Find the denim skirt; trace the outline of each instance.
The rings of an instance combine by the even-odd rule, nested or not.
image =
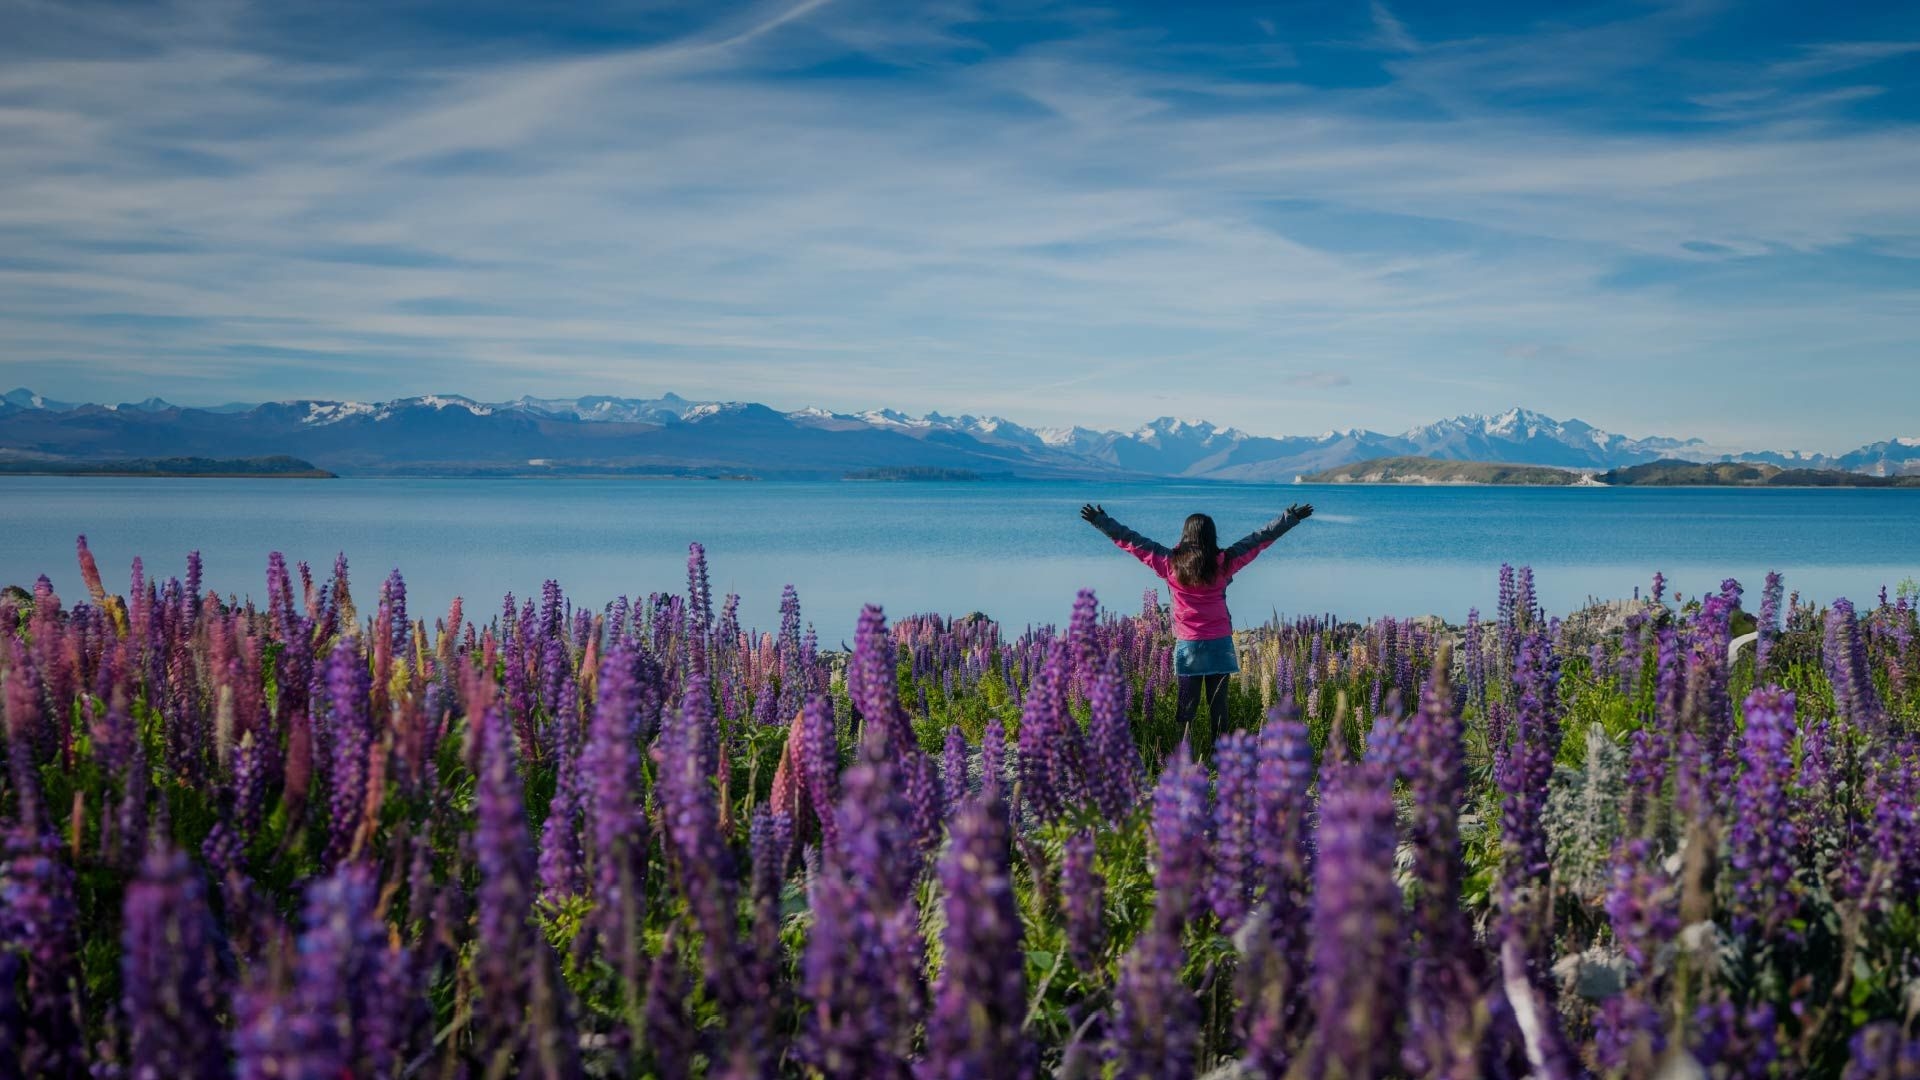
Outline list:
[[[1203,640],[1177,640],[1174,652],[1175,674],[1179,676],[1199,676],[1233,674],[1240,670],[1237,660],[1237,654],[1231,635]]]

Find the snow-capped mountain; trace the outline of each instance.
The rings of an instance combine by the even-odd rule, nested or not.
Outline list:
[[[587,396],[574,399],[541,399],[525,396],[497,407],[547,416],[571,418],[586,422],[637,423],[661,423],[679,419],[694,403],[669,392],[656,399],[638,399],[609,396]]]
[[[1579,420],[1560,421],[1530,410],[1514,408],[1495,415],[1467,414],[1409,430],[1401,436],[1414,454],[1446,460],[1491,461],[1584,468],[1638,463],[1665,457],[1683,457],[1690,449],[1706,445],[1703,441],[1660,438],[1638,440],[1603,431]]]
[[[784,412],[746,401],[698,401],[667,392],[656,398],[597,396],[483,402],[460,394],[433,394],[382,401],[301,400],[201,409],[176,407],[158,398],[114,406],[66,404],[20,388],[0,397],[0,451],[83,458],[292,454],[338,473],[479,473],[551,470],[824,476],[883,466],[1033,476],[1171,477],[1285,483],[1298,475],[1381,457],[1407,456],[1599,470],[1669,458],[1764,461],[1788,467],[1841,468],[1884,475],[1920,471],[1920,438],[1888,439],[1836,457],[1787,451],[1728,454],[1697,439],[1632,438],[1524,409],[1452,417],[1393,435],[1353,427],[1309,435],[1259,435],[1194,419],[1160,417],[1129,431],[1103,431],[1080,426],[1033,429],[999,416],[912,414],[892,409],[841,412],[817,406]]]
[[[1832,467],[1884,476],[1920,474],[1920,437],[1900,437],[1888,441],[1873,443],[1835,459]]]
[[[74,407],[67,403],[48,399],[27,388],[17,388],[0,395],[0,410],[39,410],[61,412],[70,410]]]

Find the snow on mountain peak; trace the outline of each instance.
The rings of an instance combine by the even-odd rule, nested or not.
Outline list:
[[[485,405],[460,395],[425,395],[418,398],[394,403],[398,405],[413,404],[438,410],[453,408],[463,409],[477,416],[491,415],[494,411],[493,406]]]
[[[376,409],[374,405],[361,402],[307,401],[308,414],[302,419],[302,423],[312,426],[324,426],[357,416],[372,415]]]

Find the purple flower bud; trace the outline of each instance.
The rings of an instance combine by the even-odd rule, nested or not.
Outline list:
[[[1768,659],[1781,630],[1781,606],[1784,588],[1782,576],[1776,572],[1769,572],[1766,578],[1760,612],[1757,618],[1757,634],[1755,661],[1756,670],[1762,671],[1766,668]]]
[[[1471,1027],[1475,990],[1484,980],[1484,965],[1458,898],[1467,876],[1458,825],[1459,807],[1466,784],[1462,729],[1444,667],[1437,664],[1422,693],[1420,709],[1408,719],[1402,762],[1411,801],[1409,838],[1413,851],[1415,938],[1409,976],[1408,1031],[1401,1064],[1417,1076],[1465,1076],[1475,1071],[1479,1048],[1461,1037]]]
[[[1552,978],[1552,898],[1548,887],[1550,866],[1544,820],[1548,791],[1561,738],[1561,720],[1557,689],[1560,665],[1546,633],[1529,633],[1520,641],[1512,680],[1516,702],[1510,745],[1496,768],[1496,782],[1503,793],[1500,873],[1497,929],[1503,978],[1510,1002],[1518,991],[1528,998],[1511,1006],[1537,1018],[1531,1026],[1524,1024],[1530,1059],[1554,1077],[1568,1067],[1565,1040],[1560,1034]]]
[[[954,818],[952,845],[940,861],[939,876],[945,895],[944,965],[934,991],[934,1006],[928,1019],[926,1056],[915,1075],[926,1079],[1004,1076],[1018,1080],[1038,1075],[1034,1045],[1022,1034],[1026,1005],[1021,923],[1010,869],[1009,829],[1005,809],[996,792],[966,801]]]
[[[631,988],[641,977],[644,954],[641,936],[646,910],[645,876],[649,843],[647,818],[641,800],[641,762],[638,748],[643,712],[651,702],[642,681],[636,647],[616,642],[601,663],[598,681],[598,697],[581,765],[593,851],[594,924],[604,952]]]
[[[839,766],[836,724],[831,701],[822,695],[808,695],[803,707],[799,741],[795,758],[806,801],[820,827],[823,841],[830,848],[837,844],[837,825],[835,808],[839,800]]]
[[[683,719],[662,739],[656,751],[659,760],[658,793],[667,846],[674,856],[674,882],[703,938],[703,967],[716,992],[731,1005],[744,1005],[732,980],[737,932],[738,884],[731,847],[720,831],[718,798],[712,784],[715,762],[707,734],[712,725],[704,676],[697,671],[690,674],[683,698]]]
[[[871,604],[864,609],[857,624],[854,654],[848,669],[848,691],[864,719],[863,741],[877,741],[883,752],[897,759],[901,786],[912,813],[915,854],[927,853],[937,841],[942,821],[938,771],[929,757],[920,749],[911,722],[898,701],[898,651],[887,631],[883,612]]]
[[[5,1047],[22,1076],[84,1076],[82,1035],[76,1022],[80,1014],[77,925],[71,874],[57,856],[54,838],[26,821],[6,832],[0,853],[0,957],[14,959],[12,970],[0,965],[0,976],[7,976],[4,995],[11,998],[18,972],[24,968],[24,1037]]]
[[[1348,772],[1328,787],[1322,802],[1311,921],[1312,1001],[1318,1022],[1313,1074],[1364,1077],[1386,1075],[1395,1059],[1395,1018],[1401,1013],[1404,972],[1402,965],[1401,893],[1392,876],[1396,836],[1391,780],[1376,764],[1363,762],[1341,766]]]
[[[1029,686],[1023,705],[1019,737],[1021,787],[1023,796],[1045,817],[1057,818],[1083,799],[1085,786],[1084,753],[1080,728],[1068,711],[1065,686],[1068,676],[1066,644],[1056,641],[1049,646],[1047,659]]]
[[[1005,755],[1006,751],[1006,738],[1003,723],[996,717],[988,720],[983,732],[982,753],[982,764],[983,788],[999,788],[1005,785],[1007,778]]]
[[[1736,783],[1729,842],[1734,891],[1734,928],[1739,934],[1770,937],[1783,932],[1798,910],[1798,893],[1793,887],[1794,866],[1803,837],[1792,788],[1795,696],[1774,686],[1756,690],[1745,703],[1746,725],[1741,750],[1743,769]]]
[[[346,857],[359,833],[366,804],[373,731],[369,714],[370,675],[366,660],[360,655],[355,638],[342,638],[329,657],[326,672],[329,706],[326,734],[331,751],[327,778],[330,789],[330,811],[326,857],[330,866]]]
[[[950,820],[966,797],[970,786],[968,778],[968,747],[963,733],[959,725],[950,725],[945,743],[942,776],[942,788],[945,798],[943,816]]]
[[[1838,714],[1853,726],[1870,734],[1877,734],[1885,728],[1885,712],[1875,687],[1863,637],[1854,607],[1848,600],[1841,599],[1834,602],[1828,614],[1823,657],[1828,677],[1833,689]]]
[[[846,794],[836,811],[839,843],[829,854],[825,868],[813,877],[808,900],[814,919],[802,964],[801,978],[807,1023],[798,1048],[803,1061],[831,1076],[905,1076],[910,1037],[921,1013],[923,989],[920,970],[923,951],[913,890],[921,862],[898,857],[913,846],[911,808],[893,780],[893,763],[871,739],[863,745],[863,759],[842,777]]]
[[[572,1045],[557,1019],[542,1026],[528,1023],[529,1009],[545,1004],[543,992],[558,994],[554,956],[529,920],[533,894],[533,872],[521,784],[515,765],[513,736],[496,706],[490,706],[482,715],[475,734],[480,743],[482,767],[476,799],[478,823],[474,841],[479,874],[475,982],[481,999],[476,1007],[476,1048],[486,1056],[536,1051],[545,1045]]]
[[[1230,934],[1238,930],[1250,906],[1257,878],[1255,861],[1256,781],[1257,754],[1254,736],[1247,732],[1232,732],[1219,740],[1214,751],[1218,775],[1213,812],[1209,902],[1223,929]]]
[[[1203,888],[1207,878],[1208,780],[1206,771],[1194,761],[1184,740],[1160,777],[1153,796],[1152,828],[1156,849],[1155,882],[1155,923],[1176,936],[1189,920],[1202,913]]]
[[[1099,671],[1094,675],[1089,692],[1091,718],[1088,734],[1087,783],[1096,806],[1109,822],[1117,822],[1131,812],[1138,799],[1141,768],[1139,749],[1130,729],[1128,717],[1128,683],[1117,652],[1109,655]]]

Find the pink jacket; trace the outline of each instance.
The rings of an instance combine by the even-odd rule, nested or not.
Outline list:
[[[1137,558],[1167,583],[1172,594],[1175,637],[1182,640],[1196,641],[1231,636],[1233,627],[1224,592],[1236,574],[1301,519],[1285,513],[1220,552],[1223,571],[1210,584],[1190,587],[1179,582],[1172,573],[1171,550],[1116,522],[1110,515],[1102,514],[1091,522],[1119,547]]]

